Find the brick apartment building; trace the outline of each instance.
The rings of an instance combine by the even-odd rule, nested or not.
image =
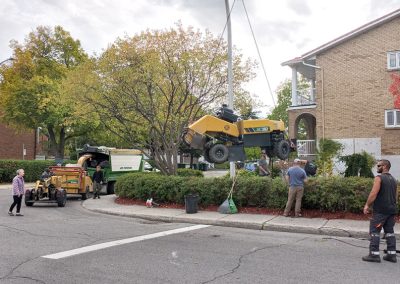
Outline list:
[[[0,122],[0,159],[13,159],[24,160],[22,159],[30,160],[35,159],[36,153],[36,136],[34,130],[30,130],[18,131]]]
[[[297,138],[299,124],[301,120],[306,127],[307,139],[298,141],[298,151],[304,156],[309,156],[315,153],[315,143],[321,138],[335,139],[344,145],[344,155],[365,151],[373,155],[376,159],[387,158],[392,162],[392,172],[396,177],[400,178],[400,109],[395,109],[393,96],[388,89],[392,82],[391,73],[400,73],[400,9],[364,25],[301,56],[285,62],[281,64],[292,68],[292,104],[288,110],[289,118],[289,138]],[[307,90],[297,90],[298,74],[310,81],[311,88]]]

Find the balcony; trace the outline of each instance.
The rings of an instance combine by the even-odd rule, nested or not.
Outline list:
[[[315,156],[316,154],[316,140],[297,140],[297,150],[298,156],[302,157]]]
[[[292,102],[292,106],[304,106],[315,105],[315,88],[307,88],[309,89],[298,90],[296,94],[295,101],[296,102]]]

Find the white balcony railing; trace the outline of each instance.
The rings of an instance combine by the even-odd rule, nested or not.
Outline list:
[[[309,89],[298,90],[297,93],[296,100],[296,104],[297,106],[304,105],[310,105],[315,104],[315,88],[307,88]]]
[[[297,151],[299,156],[312,156],[316,155],[316,140],[297,140]]]

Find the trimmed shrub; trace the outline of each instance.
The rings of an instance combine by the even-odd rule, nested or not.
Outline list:
[[[202,171],[198,170],[182,168],[178,168],[180,169],[177,169],[177,174],[178,176],[187,177],[194,177],[192,176],[202,177],[204,176]]]
[[[131,173],[120,177],[117,181],[115,191],[118,196],[145,200],[151,197],[158,202],[184,204],[184,196],[189,193],[198,193],[200,198],[200,204],[204,206],[213,205],[220,205],[227,197],[232,185],[232,180],[227,176],[216,178],[211,178],[172,176],[168,176],[152,173]],[[373,179],[360,177],[352,177],[346,178],[338,177],[320,178],[310,178],[305,187],[303,202],[304,208],[335,212],[336,211],[361,212],[372,187]],[[233,194],[235,204],[239,207],[245,206],[283,209],[287,203],[288,188],[285,182],[280,178],[269,178],[252,176],[245,174],[238,174]]]
[[[25,176],[24,178],[26,182],[31,182],[36,181],[47,167],[54,165],[54,161],[46,160],[0,160],[0,182],[12,182],[13,177],[16,175],[16,170],[21,169],[25,169]]]

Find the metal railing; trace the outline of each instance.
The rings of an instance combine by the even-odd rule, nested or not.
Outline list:
[[[298,90],[297,93],[296,101],[296,105],[310,105],[315,104],[315,88],[307,88],[309,89]]]
[[[299,156],[315,156],[316,154],[316,140],[297,140],[297,151]]]

